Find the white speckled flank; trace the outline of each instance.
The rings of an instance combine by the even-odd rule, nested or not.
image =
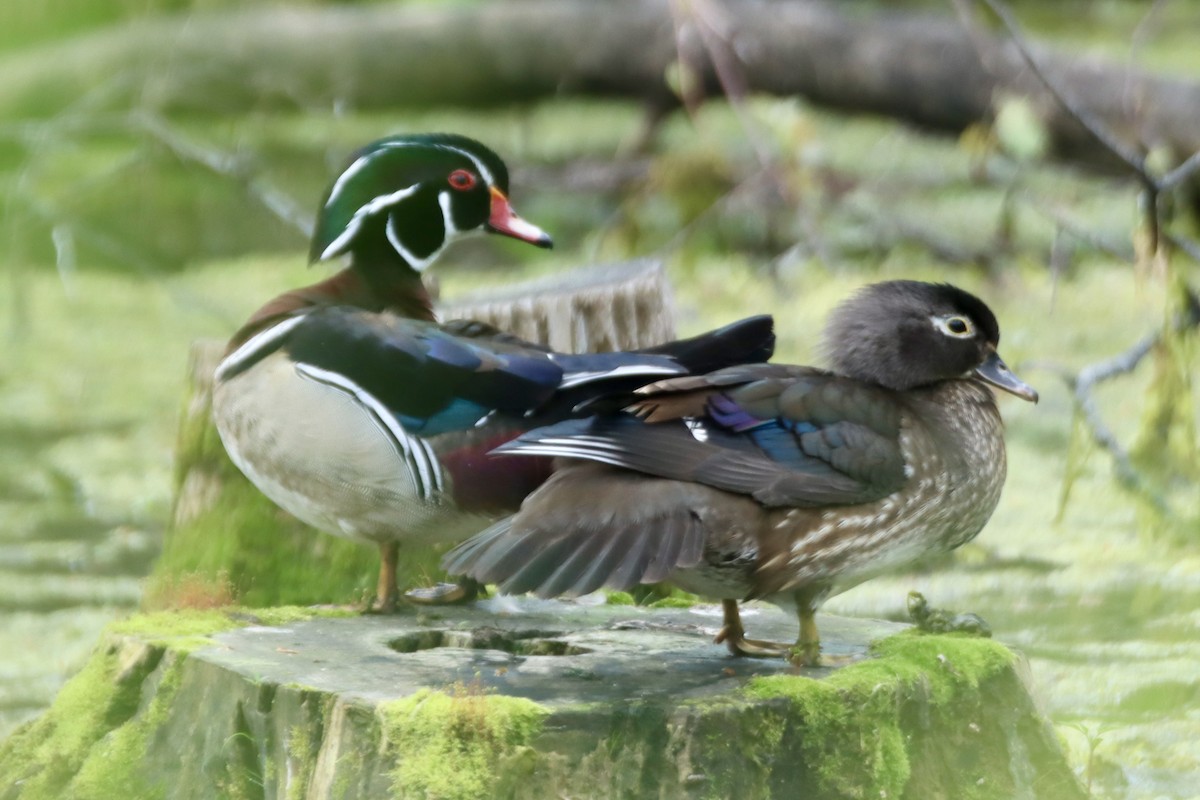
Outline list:
[[[959,381],[940,389],[941,403],[928,409],[929,417],[941,423],[937,435],[911,417],[905,420],[899,439],[910,481],[901,491],[862,507],[852,516],[844,516],[845,509],[825,509],[819,516],[819,525],[793,543],[787,570],[794,575],[785,588],[794,588],[819,575],[828,576],[830,564],[843,556],[842,565],[836,569],[838,582],[855,583],[933,552],[950,550],[977,536],[998,503],[1006,471],[1001,422],[988,390],[970,381]]]
[[[998,504],[1006,470],[1002,423],[989,390],[973,381],[957,381],[941,386],[925,398],[914,392],[914,411],[903,418],[900,439],[908,482],[902,489],[875,502],[849,507],[779,509],[768,516],[764,537],[788,536],[787,547],[760,561],[760,541],[748,536],[714,537],[706,550],[704,564],[676,575],[681,586],[707,596],[739,598],[752,592],[756,577],[771,573],[788,576],[776,589],[783,594],[815,584],[832,584],[835,592],[938,551],[948,551],[976,537]]]

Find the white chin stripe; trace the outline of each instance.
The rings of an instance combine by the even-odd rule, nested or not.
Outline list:
[[[425,258],[420,258],[414,255],[403,243],[394,225],[394,215],[389,215],[385,228],[388,240],[399,255],[416,271],[422,272],[430,266],[440,255],[445,248],[447,242],[445,237],[440,246]]]

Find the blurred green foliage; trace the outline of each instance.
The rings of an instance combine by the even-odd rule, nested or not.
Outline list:
[[[205,12],[240,9],[252,5],[244,0],[43,0],[39,2],[18,2],[14,0],[0,4],[0,52],[25,48],[57,39],[66,38],[123,22],[172,13]],[[274,4],[280,6],[362,5],[391,2],[397,5],[415,0],[272,0]],[[466,5],[479,3],[484,0],[416,0],[417,2]]]

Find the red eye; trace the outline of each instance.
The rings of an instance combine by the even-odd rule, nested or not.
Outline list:
[[[464,169],[459,169],[452,172],[448,177],[448,181],[451,187],[460,191],[466,191],[471,189],[477,184],[477,179],[475,175]]]

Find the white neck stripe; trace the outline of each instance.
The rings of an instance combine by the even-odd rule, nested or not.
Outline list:
[[[386,195],[377,196],[367,203],[357,209],[345,228],[322,252],[318,260],[324,260],[332,256],[340,254],[346,247],[368,217],[399,202],[416,192],[421,184],[416,184]]]

